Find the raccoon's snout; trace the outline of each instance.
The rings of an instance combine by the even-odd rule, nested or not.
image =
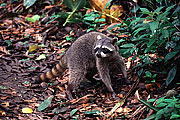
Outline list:
[[[96,53],[96,55],[98,58],[102,58],[100,53]]]
[[[96,56],[99,58],[104,58],[108,57],[107,54],[102,53],[104,52],[96,52]]]

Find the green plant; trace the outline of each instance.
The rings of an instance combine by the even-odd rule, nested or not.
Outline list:
[[[146,8],[140,8],[141,13],[138,17],[132,18],[132,20],[129,24],[128,20],[123,22],[125,23],[120,26],[123,27],[128,27],[128,32],[131,33],[131,42],[129,42],[125,44],[120,46],[122,48],[120,52],[124,55],[127,56],[135,56],[131,59],[133,60],[138,57],[140,59],[140,63],[134,68],[139,68],[138,73],[139,77],[142,73],[146,73],[150,67],[150,65],[152,65],[156,63],[163,64],[164,68],[160,70],[162,71],[162,70],[167,72],[167,68],[173,68],[169,71],[175,73],[176,73],[176,69],[175,68],[176,64],[173,63],[177,62],[172,58],[174,58],[178,55],[180,48],[180,35],[178,27],[180,23],[180,7],[175,4],[168,7],[162,6],[152,11],[150,11]],[[172,80],[173,77],[174,79],[175,74],[168,74],[172,76],[168,76],[167,79],[166,84],[168,85]],[[150,57],[150,54],[156,54],[157,58],[154,59]]]
[[[156,109],[156,113],[150,116],[150,117],[146,119],[144,120],[149,120],[154,119],[152,120],[167,119],[180,119],[180,99],[179,99],[175,97],[169,98],[162,97],[158,99],[156,103],[157,106],[155,107]],[[154,102],[155,100],[156,99],[151,99],[146,102]],[[154,107],[152,106],[152,104],[150,108]]]
[[[104,13],[103,13],[105,9],[109,6],[112,0],[109,0],[106,4],[101,12],[97,11],[95,11],[89,14],[85,14],[83,17],[83,22],[88,25],[88,29],[87,32],[91,31],[92,30],[96,30],[99,24],[100,23],[100,27],[105,25],[106,18],[105,20],[105,18],[101,18]],[[101,24],[103,21],[104,23],[105,24]]]
[[[145,80],[149,83],[150,82],[155,82],[155,77],[156,79],[157,74],[153,74],[149,71],[146,71],[145,74],[144,78],[150,78],[150,81]]]
[[[37,0],[24,0],[24,1],[23,5],[27,8],[31,7],[36,1]]]
[[[86,0],[78,0],[72,1],[74,0],[64,0],[64,4],[70,9],[73,11],[68,15],[68,16],[64,24],[62,25],[65,26],[68,21],[69,23],[69,20],[73,15],[75,12],[81,8],[83,8],[86,4]]]
[[[40,16],[39,15],[35,15],[31,17],[27,17],[27,19],[26,17],[27,21],[31,22],[35,22],[39,20],[40,18]]]
[[[83,22],[88,25],[88,29],[87,32],[92,31],[90,30],[95,30],[97,24],[101,22],[105,22],[105,19],[104,18],[100,18],[100,17],[99,13],[95,12],[91,12],[93,13],[85,14],[83,17]],[[99,25],[102,26],[106,24],[104,24]]]

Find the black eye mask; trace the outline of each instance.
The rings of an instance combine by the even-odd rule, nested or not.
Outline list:
[[[102,48],[102,51],[104,54],[111,53],[114,51],[110,51],[110,50],[106,48]]]
[[[96,48],[95,50],[94,48],[94,53],[95,53],[99,50],[103,52],[105,54],[114,52],[109,50],[110,49],[104,48]]]
[[[99,49],[101,48],[96,48],[95,50],[94,48],[94,52],[95,54],[98,50]]]

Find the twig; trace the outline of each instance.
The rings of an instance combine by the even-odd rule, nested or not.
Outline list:
[[[134,78],[136,79],[136,81],[131,88],[124,98],[113,107],[107,117],[109,118],[116,110],[124,104],[127,98],[137,86],[139,83],[139,78],[138,77]]]
[[[177,28],[176,29],[180,31],[180,29],[175,25],[173,25]]]

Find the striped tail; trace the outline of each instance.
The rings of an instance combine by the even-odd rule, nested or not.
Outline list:
[[[42,73],[36,80],[36,82],[40,83],[41,82],[50,80],[56,77],[61,75],[67,68],[67,59],[65,54],[63,57],[62,55],[62,57],[59,62],[59,63],[54,66],[51,70],[45,73]]]

